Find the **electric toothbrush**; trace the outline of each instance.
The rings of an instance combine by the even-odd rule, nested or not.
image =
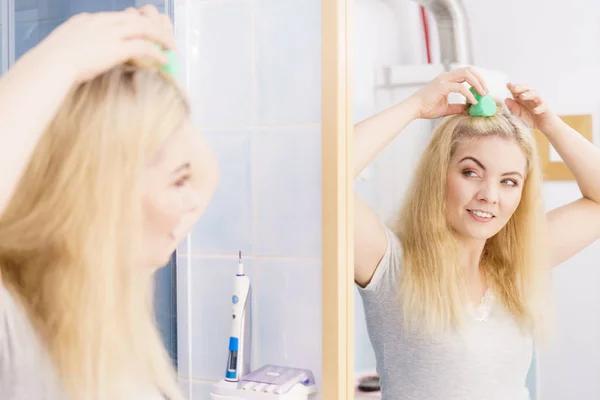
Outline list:
[[[232,308],[233,314],[232,329],[229,344],[229,353],[225,379],[226,381],[237,382],[250,372],[251,356],[251,333],[252,329],[251,322],[251,291],[250,280],[245,274],[240,250],[239,254],[238,271],[235,277],[232,300]]]

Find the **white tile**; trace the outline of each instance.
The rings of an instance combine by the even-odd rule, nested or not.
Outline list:
[[[59,19],[71,15],[71,6],[68,0],[24,1],[17,1],[14,2],[15,8],[15,13],[14,17],[16,23],[37,21],[44,20]],[[97,2],[102,4],[102,1]]]
[[[133,5],[136,7],[142,7],[146,5],[151,4],[157,7],[160,12],[165,12],[165,4],[167,0],[116,0],[117,9],[123,9]],[[91,1],[97,1],[93,0]]]
[[[190,400],[210,400],[210,393],[212,388],[213,382],[191,382],[191,395]]]
[[[319,122],[321,114],[321,0],[257,0],[256,25],[256,56],[258,83],[258,122],[264,124],[303,122]]]
[[[207,209],[194,228],[191,237],[191,254],[237,254],[240,250],[245,254],[250,254],[252,247],[252,202],[251,179],[251,133],[234,131],[205,132],[207,140],[216,153],[219,161],[220,169],[220,182],[216,192]]]
[[[181,379],[180,379],[178,383],[181,390],[183,394],[185,399],[189,399],[191,400],[191,384],[189,380]]]
[[[228,347],[231,330],[232,295],[234,280],[237,270],[237,258],[199,258],[193,257],[191,265],[191,274],[192,278],[190,289],[191,293],[192,315],[191,327],[192,337],[192,379],[200,380],[218,380],[224,377],[227,363]],[[244,260],[245,271],[252,281],[253,273],[252,260]]]
[[[188,258],[177,254],[176,267],[176,280],[177,302],[177,338],[178,370],[178,376],[182,379],[187,379],[191,376],[190,369],[191,367],[190,362],[191,357],[190,352],[189,321],[190,303],[188,299],[189,293],[189,271]]]
[[[210,400],[210,393],[212,388],[213,382],[209,381],[205,381],[199,382],[191,381],[191,393],[190,400]]]
[[[188,73],[189,90],[192,106],[194,120],[201,126],[237,126],[251,123],[253,119],[252,88],[252,11],[248,0],[227,0],[210,2],[193,2],[189,4],[187,20],[190,24],[188,35],[187,47],[182,50],[186,52],[187,63],[190,69]]]
[[[178,78],[182,86],[188,89],[186,80],[187,78],[188,70],[187,61],[189,56],[187,51],[188,45],[187,35],[190,28],[186,23],[188,10],[185,1],[177,1],[174,6],[174,31],[177,48],[177,54],[180,64],[180,75]]]
[[[321,264],[320,260],[303,260],[285,261],[256,259],[254,264],[256,279],[256,303],[259,326],[258,332],[259,366],[270,364],[309,369],[313,372],[319,388],[321,387],[322,355],[322,337]]]
[[[255,193],[256,199],[255,232],[254,253],[263,256],[321,256],[321,140],[320,127],[316,126],[265,129],[256,131],[253,158]]]
[[[191,255],[188,251],[192,248],[189,244],[191,240],[191,233],[190,233],[179,243],[176,249],[176,253],[177,257],[188,257]]]
[[[40,42],[63,22],[66,18],[58,19],[17,23],[15,25],[15,59],[17,59]]]

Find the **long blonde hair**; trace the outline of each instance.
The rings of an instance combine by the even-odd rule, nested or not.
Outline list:
[[[4,284],[26,309],[47,349],[69,398],[81,400],[130,399],[133,385],[143,388],[154,387],[171,400],[182,399],[175,377],[175,372],[157,329],[152,304],[153,281],[152,272],[141,265],[142,247],[142,179],[146,165],[165,139],[180,126],[189,113],[188,101],[174,80],[155,67],[138,62],[119,66],[90,81],[73,88],[39,142],[11,200],[0,220],[0,271]]]
[[[550,270],[545,254],[546,246],[544,209],[541,200],[541,185],[542,179],[535,142],[531,133],[517,118],[511,115],[498,103],[498,113],[492,117],[470,117],[467,112],[445,118],[435,130],[418,166],[412,183],[393,229],[399,237],[403,250],[403,265],[399,293],[407,329],[436,334],[460,326],[464,321],[467,302],[466,267],[460,263],[458,243],[453,235],[446,216],[446,182],[450,159],[461,141],[497,136],[516,142],[526,155],[527,169],[521,200],[515,212],[506,225],[494,236],[486,241],[480,264],[496,296],[517,319],[521,327],[541,338],[548,323],[547,299]]]

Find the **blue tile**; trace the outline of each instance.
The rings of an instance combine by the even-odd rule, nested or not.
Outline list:
[[[154,303],[155,315],[164,345],[170,355],[172,360],[176,363],[178,358],[177,349],[177,322],[176,279],[176,261],[175,254],[173,254],[169,263],[155,272],[155,284]]]
[[[262,124],[307,122],[319,122],[321,113],[321,0],[258,0],[256,20],[256,56],[258,80],[258,121]]]
[[[251,162],[251,136],[250,132],[220,131],[204,133],[208,142],[215,151],[219,160],[220,170],[220,183],[214,196],[205,213],[193,229],[191,236],[191,254],[237,254],[240,249],[245,254],[252,252],[252,209]]]
[[[50,20],[64,20],[76,14],[83,12],[91,12],[121,10],[134,6],[141,6],[145,4],[153,4],[162,12],[164,12],[166,0],[147,0],[143,1],[129,0],[79,0],[75,1],[69,0],[19,0],[15,2],[15,22],[18,23],[36,22]]]
[[[106,11],[121,10],[135,5],[135,0],[79,0],[75,1],[70,1],[67,10],[71,15],[83,12],[93,12]]]
[[[17,59],[30,49],[35,46],[57,27],[67,19],[58,19],[56,20],[16,23],[15,30],[15,59]]]
[[[184,397],[184,399],[192,399],[191,394],[191,382],[187,380],[183,379],[180,379],[178,383]]]
[[[190,400],[210,400],[210,394],[212,386],[212,383],[204,382],[191,382],[191,393]]]
[[[0,76],[4,71],[2,70],[3,54],[3,50],[2,37],[3,39],[2,30],[2,24],[0,24]],[[0,21],[2,18],[2,11],[0,11]]]
[[[15,21],[17,24],[23,22],[34,22],[42,20],[65,19],[72,14],[69,11],[71,2],[67,0],[15,0]]]
[[[176,249],[177,256],[179,257],[181,256],[186,257],[190,256],[189,250],[191,250],[191,245],[190,247],[189,243],[191,240],[191,234],[188,234],[178,245]]]
[[[191,25],[187,34],[188,42],[185,49],[187,66],[195,73],[188,73],[189,91],[192,104],[194,121],[202,127],[225,127],[247,125],[253,122],[252,26],[252,15],[251,2],[244,0],[231,0],[229,1],[193,2],[186,11]]]
[[[254,253],[263,256],[286,256],[319,257],[321,253],[321,142],[320,127],[316,126],[258,130],[255,134],[255,141],[253,159],[254,181],[256,196],[255,234]]]
[[[176,43],[178,50],[177,52],[181,67],[180,70],[179,80],[182,86],[186,88],[187,76],[188,73],[187,68],[187,59],[189,56],[187,34],[189,27],[186,26],[187,12],[187,4],[176,2],[174,5],[174,30]]]
[[[178,376],[182,379],[189,379],[191,376],[191,363],[190,312],[191,303],[190,302],[190,275],[189,258],[177,255],[176,268],[176,291],[177,313],[177,332]]]
[[[256,295],[255,299],[258,319],[258,357],[259,367],[268,364],[310,369],[313,373],[319,387],[321,386],[322,356],[322,327],[321,264],[320,260],[300,260],[288,261],[268,259],[257,259],[254,263],[254,270],[256,278]]]

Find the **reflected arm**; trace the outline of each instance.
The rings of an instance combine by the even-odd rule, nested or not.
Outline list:
[[[354,128],[354,143],[355,153],[354,178],[358,177],[361,173],[390,142],[413,121],[417,118],[418,108],[410,98],[402,102],[356,124]],[[354,251],[354,257],[355,261],[354,272],[355,281],[363,287],[369,283],[378,265],[385,253],[387,245],[385,230],[376,214],[359,196],[355,194]]]

